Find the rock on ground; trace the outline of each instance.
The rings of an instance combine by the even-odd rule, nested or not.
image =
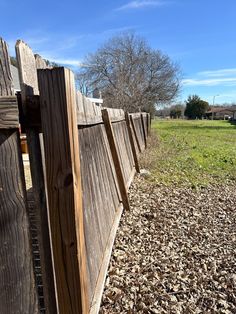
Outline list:
[[[142,177],[136,177],[130,191],[131,211],[124,211],[117,235],[105,287],[100,314],[111,313],[213,313],[236,313],[236,188],[232,186],[213,186],[196,191],[191,189],[153,185]]]

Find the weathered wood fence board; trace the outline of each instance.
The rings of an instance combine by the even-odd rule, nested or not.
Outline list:
[[[45,61],[39,55],[34,55],[31,49],[22,41],[18,41],[16,47],[21,86],[21,98],[18,94],[18,105],[22,104],[22,113],[20,120],[26,131],[28,144],[35,205],[35,215],[37,223],[39,245],[43,279],[43,289],[46,313],[96,314],[98,313],[113,244],[123,208],[130,209],[127,191],[136,171],[139,172],[138,156],[145,147],[150,127],[149,115],[145,113],[129,114],[120,109],[101,108],[79,93],[75,92],[74,78],[72,72],[63,68],[47,69]],[[14,130],[18,123],[18,116],[15,98],[7,98],[7,102],[0,96],[0,153],[8,142],[5,138],[6,132],[9,136],[9,148],[18,149],[13,160],[14,164],[7,174],[9,180],[12,180],[12,171],[17,174],[17,186],[22,196],[22,212],[26,211],[26,202],[21,158],[19,151],[19,134]],[[32,258],[30,254],[29,265],[31,277],[26,277],[26,288],[20,291],[23,295],[30,286],[32,300],[26,299],[25,306],[36,306],[30,313],[38,313],[37,296],[32,269]],[[8,97],[11,93],[11,80],[7,87],[0,68],[0,88],[5,88]],[[0,183],[5,174],[1,167],[1,163],[5,167],[6,160],[1,161],[2,155],[0,155]],[[10,76],[9,67],[4,65],[5,72]],[[6,51],[6,43],[1,43],[2,51]],[[25,246],[30,253],[29,240]],[[6,131],[6,125],[14,129]],[[3,195],[0,185],[0,200]],[[26,236],[29,228],[25,224]],[[37,67],[46,70],[39,70],[37,75]],[[6,308],[3,314],[8,313]]]
[[[35,104],[31,104],[29,96],[35,96],[39,95],[37,72],[37,68],[45,68],[46,65],[43,59],[38,55],[35,56],[29,46],[22,41],[18,40],[16,44],[16,53],[18,64],[19,76],[21,88],[21,103],[24,114],[26,124],[25,128],[29,152],[30,166],[33,188],[33,195],[35,203],[35,218],[37,221],[37,236],[39,244],[41,264],[41,268],[43,279],[43,288],[44,302],[47,309],[47,313],[52,314],[57,311],[54,282],[52,259],[49,230],[48,215],[45,182],[45,177],[43,164],[44,154],[43,149],[42,136],[40,136],[40,127],[34,122],[36,117],[40,123],[40,111],[35,114],[34,112]],[[27,125],[30,119],[31,125]],[[39,105],[39,98],[38,100],[38,107]]]
[[[33,266],[28,222],[26,193],[22,158],[20,150],[20,145],[18,125],[13,129],[0,129],[0,256],[1,260],[0,265],[0,313],[4,314],[13,313],[39,313],[37,296],[33,271]],[[10,71],[10,61],[6,44],[0,37],[0,96],[13,96],[11,72]],[[14,117],[16,113],[14,107]]]
[[[115,140],[114,130],[112,126],[111,120],[109,116],[109,113],[107,109],[103,109],[105,110],[102,110],[102,115],[105,128],[110,148],[114,164],[120,192],[121,194],[121,198],[125,209],[129,210],[130,209],[127,190],[126,185],[125,178],[122,169],[121,160],[119,156],[119,150],[117,146],[117,144]]]
[[[79,133],[81,168],[81,173],[83,196],[83,203],[85,230],[85,239],[87,254],[89,280],[90,302],[93,303],[93,295],[96,288],[97,281],[102,263],[105,249],[107,244],[107,240],[111,230],[116,211],[121,201],[120,199],[118,183],[114,174],[115,172],[108,143],[103,125],[99,124],[85,128],[78,128]]]
[[[139,173],[140,171],[138,159],[138,150],[136,142],[135,144],[135,139],[129,115],[127,111],[125,116],[127,127],[127,128],[129,136],[131,148],[134,160],[135,166],[136,171]]]
[[[133,178],[135,167],[134,159],[132,151],[128,133],[127,124],[125,120],[122,121],[113,123],[112,125],[117,148],[122,171],[126,186],[126,189],[128,189],[130,182],[131,178]]]
[[[10,96],[6,97],[0,96],[0,129],[9,129],[14,128],[14,129],[19,127],[19,116],[17,100],[15,96],[9,97]]]
[[[0,37],[0,69],[1,67],[0,76],[0,96],[12,96],[13,94],[13,85],[11,72],[10,67],[10,62],[9,58],[8,49],[6,42]]]
[[[76,98],[74,77],[70,70],[62,68],[54,68],[56,69],[39,70],[38,74],[42,121],[42,127],[44,138],[45,158],[50,221],[52,244],[57,291],[58,308],[60,314],[75,313],[88,313],[88,298],[86,260],[82,200],[81,179],[78,136],[76,118]]]
[[[146,117],[149,115],[141,113],[141,120],[140,117],[140,112],[139,114],[135,113],[136,114],[130,114],[131,122],[133,128],[134,134],[136,141],[136,143],[138,147],[138,151],[141,152],[145,149],[146,145],[147,132],[147,122]]]

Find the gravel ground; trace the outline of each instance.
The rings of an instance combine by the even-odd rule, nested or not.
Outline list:
[[[154,185],[138,175],[134,181],[130,190],[131,211],[124,211],[117,235],[110,264],[100,313],[187,313],[236,313],[236,186],[213,186],[198,190],[194,190],[186,188],[170,187]]]

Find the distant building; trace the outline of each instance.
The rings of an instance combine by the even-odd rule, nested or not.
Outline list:
[[[236,108],[233,114],[233,120],[236,121]]]
[[[101,91],[97,88],[96,87],[93,91],[93,96],[92,98],[87,97],[91,102],[100,107],[102,106],[103,102],[102,95]]]
[[[97,98],[86,97],[90,100],[90,101],[100,107],[101,107],[103,103],[103,99]]]
[[[206,112],[206,117],[209,119],[221,120],[225,120],[233,117],[235,113],[236,109],[227,107],[214,107],[216,108],[211,108],[210,110]]]

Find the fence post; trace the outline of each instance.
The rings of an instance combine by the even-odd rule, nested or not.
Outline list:
[[[0,125],[0,266],[0,314],[15,313],[39,313],[38,301],[33,271],[32,255],[30,242],[29,223],[27,213],[26,190],[22,158],[20,148],[18,113],[16,105],[12,109],[12,104],[7,104],[4,99],[3,104],[5,109],[3,120],[8,116],[12,124],[14,116],[16,120],[13,126]],[[13,96],[12,80],[10,68],[10,60],[6,43],[0,37],[0,96]],[[9,110],[9,117],[6,110]],[[2,109],[0,104],[0,111]]]
[[[144,138],[145,150],[147,147],[147,134],[145,126],[144,117],[143,113],[141,113],[141,122],[143,130]]]
[[[126,111],[125,116],[126,122],[129,136],[131,147],[132,152],[134,160],[135,166],[136,171],[139,173],[140,171],[138,159],[135,147],[134,140],[132,133],[132,131],[130,121],[129,113],[127,112]]]
[[[102,112],[102,116],[107,136],[112,156],[114,164],[118,182],[119,187],[123,204],[125,209],[130,210],[130,208],[128,196],[126,188],[126,186],[120,162],[116,145],[113,130],[108,111],[107,109],[103,109]]]
[[[84,234],[81,182],[80,162],[78,132],[76,117],[76,97],[74,77],[73,73],[69,70],[64,68],[53,68],[55,69],[38,70],[38,76],[42,122],[42,126],[44,141],[46,172],[51,233],[52,242],[56,283],[59,314],[86,314],[89,312],[88,305],[88,299],[86,257]]]
[[[37,221],[37,235],[39,243],[40,262],[42,274],[44,301],[46,309],[46,313],[53,314],[57,311],[53,271],[52,258],[50,242],[46,196],[45,180],[43,170],[43,158],[40,144],[39,131],[39,127],[32,127],[33,114],[29,114],[30,109],[28,96],[39,95],[36,63],[35,58],[32,50],[23,41],[17,41],[16,46],[16,52],[21,88],[21,98],[18,99],[18,104],[22,103],[22,118],[23,118],[29,151],[30,168],[32,180],[34,201],[34,211]],[[31,121],[27,121],[28,117]]]

